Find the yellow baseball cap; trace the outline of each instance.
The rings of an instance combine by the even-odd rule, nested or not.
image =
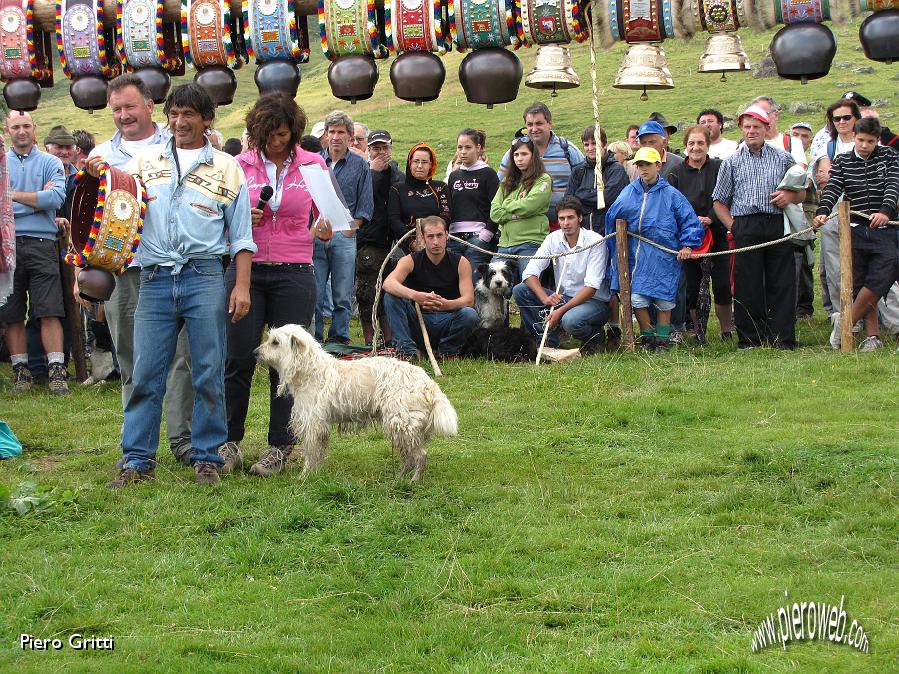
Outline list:
[[[633,161],[635,164],[640,162],[653,163],[661,163],[661,158],[657,150],[649,147],[643,147],[638,149],[634,156]]]

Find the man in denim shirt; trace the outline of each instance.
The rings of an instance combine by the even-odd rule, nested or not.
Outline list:
[[[317,297],[314,320],[315,338],[322,342],[324,335],[323,317],[329,276],[333,303],[332,319],[327,342],[349,343],[349,326],[351,314],[351,302],[355,279],[356,241],[356,229],[334,233],[330,240],[314,239],[313,259],[317,285]],[[349,149],[353,138],[354,124],[351,118],[343,111],[333,111],[325,118],[326,144],[321,153],[334,176],[356,227],[362,227],[370,221],[373,213],[372,183],[368,161]]]
[[[214,117],[214,105],[204,89],[194,83],[175,87],[163,107],[174,138],[164,146],[146,149],[135,157],[133,170],[146,187],[148,204],[140,248],[141,282],[134,322],[135,355],[132,396],[125,410],[122,437],[124,465],[118,477],[107,485],[113,489],[155,478],[155,456],[158,444],[165,382],[181,326],[186,326],[190,348],[194,394],[192,430],[193,463],[198,484],[213,484],[219,482],[218,469],[224,462],[216,450],[227,440],[224,394],[226,320],[240,321],[249,309],[250,263],[257,246],[252,241],[250,205],[242,170],[231,156],[213,149],[205,135]],[[223,258],[228,255],[235,259],[236,284],[229,298],[225,291]],[[88,168],[92,175],[98,175],[99,158],[89,159]]]

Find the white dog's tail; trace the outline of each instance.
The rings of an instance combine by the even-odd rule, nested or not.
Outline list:
[[[435,385],[434,398],[430,420],[430,431],[434,434],[440,436],[455,436],[458,431],[458,421],[456,412],[450,402],[442,392]]]

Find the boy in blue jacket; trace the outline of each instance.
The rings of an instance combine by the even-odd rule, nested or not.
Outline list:
[[[704,229],[688,200],[660,176],[661,158],[656,149],[645,147],[638,150],[633,160],[640,175],[624,189],[606,214],[606,233],[614,233],[616,219],[627,220],[629,230],[668,248],[679,250],[676,257],[635,238],[629,237],[629,265],[632,279],[631,302],[640,327],[642,346],[648,350],[666,350],[669,338],[671,311],[674,307],[681,273],[681,261],[689,258],[693,249],[702,243]],[[610,242],[611,250],[611,286],[613,291],[620,290],[614,238]],[[650,304],[656,308],[656,324],[654,330],[649,311]]]

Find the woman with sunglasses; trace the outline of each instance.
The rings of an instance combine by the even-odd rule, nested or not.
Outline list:
[[[428,144],[421,143],[412,147],[407,156],[405,181],[391,185],[388,202],[388,221],[395,239],[399,239],[416,226],[416,221],[427,216],[439,216],[449,223],[450,219],[449,206],[446,183],[433,179],[437,166],[437,157],[435,152]],[[411,237],[402,244],[406,253],[417,251],[416,237]]]
[[[833,161],[836,156],[854,150],[855,124],[862,117],[857,103],[852,100],[840,99],[828,107],[826,113],[826,122],[830,137],[827,143],[820,148],[810,164],[809,175],[817,189],[817,194],[821,195],[830,179],[830,173]],[[820,259],[820,274],[824,299],[830,298],[828,311],[832,317],[839,308],[840,286],[839,231],[838,224],[835,219],[819,229]],[[828,309],[828,301],[823,303]]]
[[[514,139],[510,150],[512,161],[492,201],[489,217],[498,225],[500,232],[497,252],[527,256],[534,254],[549,232],[549,222],[546,212],[549,207],[552,195],[552,179],[545,171],[541,158],[530,138],[525,135]],[[529,259],[515,259],[513,266],[513,285],[520,283]],[[496,257],[496,261],[506,261],[506,258]]]
[[[826,112],[826,124],[831,138],[814,159],[813,157],[814,179],[819,192],[823,190],[829,180],[830,171],[834,157],[839,154],[850,151],[854,148],[855,124],[861,117],[860,111],[856,101],[841,99],[829,106]]]

